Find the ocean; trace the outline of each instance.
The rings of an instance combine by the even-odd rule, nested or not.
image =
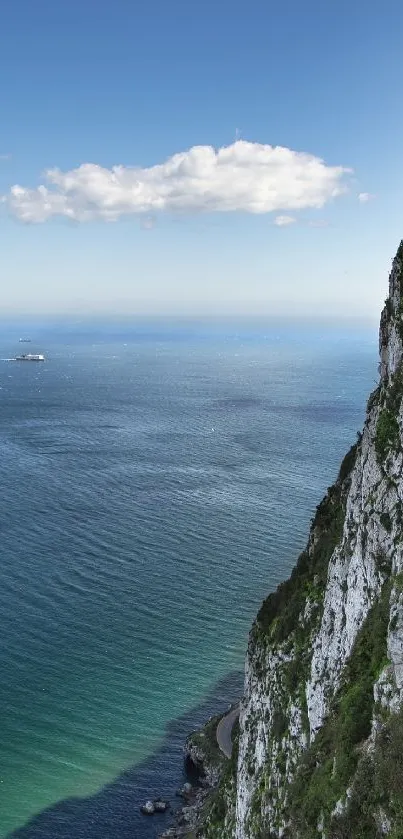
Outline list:
[[[115,322],[4,323],[0,332],[0,357],[7,360],[22,351],[44,352],[46,363],[0,362],[0,722],[0,837],[30,839],[151,839],[167,824],[166,816],[142,817],[138,805],[158,794],[172,799],[182,779],[181,749],[187,732],[240,696],[248,630],[263,597],[288,575],[307,538],[310,518],[363,422],[366,400],[377,378],[377,332],[373,326],[249,320],[174,321],[144,320]],[[33,343],[22,346],[17,339],[28,332]]]

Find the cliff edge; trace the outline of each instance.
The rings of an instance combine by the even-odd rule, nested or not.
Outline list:
[[[387,836],[397,839],[403,837],[403,443],[403,241],[394,259],[389,280],[389,293],[380,321],[380,382],[369,398],[364,429],[342,463],[337,480],[316,510],[307,544],[290,578],[265,600],[251,630],[246,661],[245,692],[240,715],[238,758],[223,774],[197,835],[206,839],[342,839],[370,839]]]

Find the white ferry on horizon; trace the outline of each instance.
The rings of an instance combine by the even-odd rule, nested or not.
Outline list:
[[[22,354],[18,356],[16,356],[14,360],[17,361],[31,361],[36,362],[45,361],[45,356],[42,354],[33,354],[30,353],[26,354]]]
[[[21,343],[31,343],[31,339],[26,337],[23,337],[19,339],[20,344]]]

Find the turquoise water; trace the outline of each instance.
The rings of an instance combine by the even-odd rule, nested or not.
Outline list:
[[[1,549],[0,578],[0,716],[1,720],[0,837],[15,831],[30,839],[98,839],[155,836],[156,826],[138,815],[138,802],[150,786],[169,795],[180,774],[180,744],[184,733],[201,714],[198,703],[207,700],[202,713],[228,701],[239,691],[239,680],[217,682],[242,668],[249,626],[263,596],[288,574],[307,536],[310,517],[362,423],[366,399],[376,376],[377,336],[373,328],[311,327],[264,322],[166,324],[162,322],[125,325],[5,325],[1,334],[0,357],[9,358],[19,351],[18,335],[32,331],[31,351],[47,353],[45,365],[0,363]]]

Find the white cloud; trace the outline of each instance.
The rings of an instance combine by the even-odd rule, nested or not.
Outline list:
[[[142,229],[147,230],[153,230],[156,224],[156,220],[155,217],[151,216],[146,216],[141,219],[140,225]]]
[[[296,218],[291,216],[285,215],[278,215],[274,220],[274,224],[281,227],[284,226],[288,226],[295,223],[296,222]]]
[[[9,153],[1,153],[0,156],[0,160],[2,161],[6,161],[11,159],[11,154]]]
[[[308,223],[308,226],[314,228],[320,228],[320,229],[329,227],[329,221],[325,219],[318,219],[314,220],[310,220]]]
[[[358,199],[360,203],[366,203],[373,199],[375,196],[372,194],[367,192],[363,192],[358,194]]]
[[[241,211],[254,214],[322,207],[330,200],[346,191],[345,177],[351,170],[341,166],[329,166],[321,159],[309,154],[285,148],[238,140],[231,145],[217,150],[210,146],[195,146],[184,152],[173,155],[164,162],[147,168],[118,166],[108,169],[94,163],[85,163],[75,169],[63,172],[58,169],[50,169],[45,173],[46,183],[34,188],[13,185],[7,198],[8,207],[16,217],[25,222],[44,222],[57,215],[80,222],[96,219],[115,221],[123,215],[138,214],[153,214],[164,211],[189,212],[222,212]]]

